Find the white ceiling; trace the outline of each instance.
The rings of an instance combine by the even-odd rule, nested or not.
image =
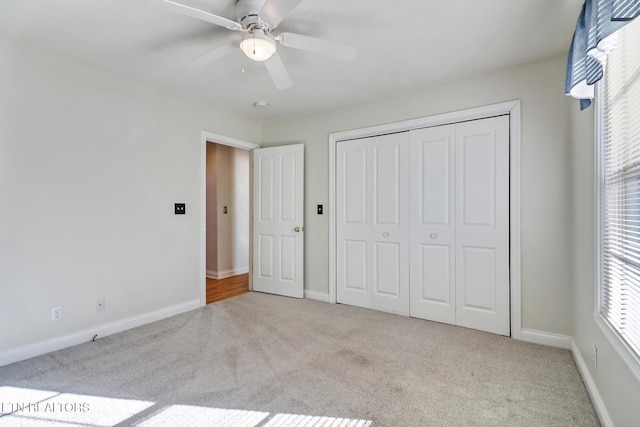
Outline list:
[[[195,70],[186,69],[184,65],[223,43],[240,38],[240,33],[170,12],[147,0],[0,0],[0,34],[104,69],[140,80],[180,95],[206,101],[234,114],[254,120],[265,121],[380,98],[449,80],[524,63],[567,52],[583,0],[304,0],[280,25],[276,31],[289,31],[353,45],[358,48],[357,60],[348,62],[280,46],[278,51],[293,81],[293,87],[280,91],[275,88],[263,64],[249,61],[239,50],[208,66]],[[235,21],[235,0],[173,0]],[[267,109],[256,109],[252,104],[260,99],[270,103]]]

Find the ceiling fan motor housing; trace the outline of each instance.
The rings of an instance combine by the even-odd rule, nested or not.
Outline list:
[[[262,21],[258,15],[267,0],[238,0],[236,4],[236,12],[238,20],[244,29],[248,30],[257,29],[263,29],[269,31],[275,27]]]

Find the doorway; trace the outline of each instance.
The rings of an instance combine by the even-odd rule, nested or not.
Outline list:
[[[207,195],[206,217],[207,265],[206,302],[210,303],[222,299],[248,292],[249,252],[250,189],[249,185],[250,173],[250,152],[239,148],[208,142],[206,151],[207,155],[206,187]]]
[[[251,268],[250,242],[251,234],[250,216],[251,208],[251,153],[258,145],[202,131],[202,196],[201,285],[201,305],[243,293],[251,289]]]

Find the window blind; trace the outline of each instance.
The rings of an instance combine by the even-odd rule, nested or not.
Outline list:
[[[636,354],[640,358],[640,19],[636,19],[618,31],[618,47],[608,56],[603,83],[603,95],[601,101],[600,157],[602,167],[600,184],[601,226],[601,273],[599,311],[604,318]]]

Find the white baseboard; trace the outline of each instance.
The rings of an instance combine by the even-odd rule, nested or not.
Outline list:
[[[547,332],[525,329],[521,329],[521,340],[524,341],[569,350],[571,350],[571,344],[572,340],[570,336],[561,335]]]
[[[304,290],[304,298],[306,299],[310,299],[328,303],[329,301],[329,294],[327,293],[320,292],[308,290]]]
[[[571,349],[574,360],[588,392],[591,398],[592,403],[599,418],[600,422],[603,427],[614,427],[614,424],[609,414],[598,390],[582,355],[578,347],[572,339],[571,344]]]
[[[73,333],[53,338],[48,340],[11,349],[0,353],[0,366],[6,365],[55,351],[91,341],[95,335],[100,338],[160,320],[179,314],[193,310],[201,307],[200,300],[199,299],[171,306],[150,312],[86,329]]]
[[[242,274],[245,274],[249,272],[249,266],[245,267],[233,269],[218,272],[220,271],[206,270],[206,277],[214,279],[222,279],[224,278]]]

